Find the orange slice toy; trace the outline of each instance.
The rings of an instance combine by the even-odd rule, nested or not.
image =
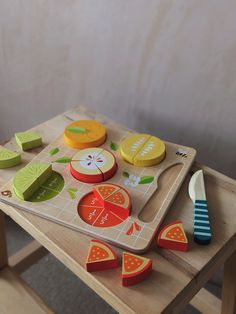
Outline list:
[[[81,120],[73,122],[66,127],[64,131],[64,140],[67,145],[73,148],[77,148],[79,149],[92,147],[96,147],[101,145],[105,142],[106,138],[106,130],[104,126],[102,124],[95,120]]]

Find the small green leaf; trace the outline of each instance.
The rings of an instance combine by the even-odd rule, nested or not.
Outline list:
[[[67,190],[69,191],[76,192],[79,190],[76,188],[68,188]]]
[[[119,147],[118,144],[117,144],[113,142],[111,142],[110,147],[113,151],[117,151]]]
[[[79,127],[71,127],[67,128],[67,130],[73,133],[86,133],[86,128],[81,127],[77,126]]]
[[[152,176],[142,176],[139,182],[139,184],[146,184],[151,183],[154,179],[154,177]]]
[[[59,163],[67,163],[71,161],[71,158],[66,156],[64,157],[62,157],[54,161],[54,162]]]
[[[49,152],[50,155],[52,156],[58,153],[59,152],[59,148],[57,146],[56,148],[52,148]]]
[[[123,176],[129,178],[129,173],[125,171],[122,173]]]
[[[69,189],[67,190],[72,200],[74,200],[76,197],[75,193]]]

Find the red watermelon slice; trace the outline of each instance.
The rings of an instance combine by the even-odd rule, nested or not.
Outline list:
[[[157,245],[160,247],[173,250],[183,251],[187,251],[188,249],[188,241],[181,221],[178,220],[171,223],[164,227],[160,232],[157,239]]]
[[[119,186],[112,184],[108,184],[104,183],[104,184],[95,185],[93,188],[93,192],[95,197],[97,198],[101,205],[102,204],[104,207],[105,199],[106,199],[110,196],[115,192],[119,190],[120,188]]]
[[[91,240],[88,254],[86,264],[86,268],[88,272],[91,272],[100,270],[104,270],[118,267],[118,258],[115,252],[108,245],[101,241],[97,240]]]
[[[125,252],[123,253],[122,266],[122,285],[125,286],[133,285],[143,280],[149,276],[151,274],[152,270],[152,260],[147,258],[135,255],[130,253]]]
[[[98,200],[104,207],[105,209],[110,211],[114,214],[121,218],[122,220],[127,218],[129,216],[131,208],[131,199],[129,194],[123,187],[113,184],[101,184],[94,186],[93,191],[93,192],[95,196]]]

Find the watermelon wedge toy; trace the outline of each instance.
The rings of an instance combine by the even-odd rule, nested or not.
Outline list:
[[[160,232],[157,239],[157,245],[160,247],[173,250],[184,251],[188,251],[188,241],[181,221],[178,220],[171,223],[164,227]]]
[[[123,253],[122,264],[122,285],[124,286],[128,286],[136,284],[141,281],[145,279],[151,274],[152,270],[152,260],[144,257],[139,256],[126,252]]]
[[[131,199],[129,193],[122,187],[114,184],[110,184],[106,183],[108,184],[102,184],[96,185],[93,187],[93,191],[94,195],[98,200],[104,207],[106,209],[110,211],[114,214],[118,216],[122,219],[126,219],[129,216],[131,208]]]
[[[86,264],[86,268],[88,272],[92,272],[102,270],[117,268],[119,266],[118,262],[118,258],[116,254],[111,248],[111,247],[101,241],[93,239],[94,240],[91,240],[88,254]]]

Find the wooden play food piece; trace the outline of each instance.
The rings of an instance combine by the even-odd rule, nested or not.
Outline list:
[[[20,147],[24,151],[32,149],[37,147],[42,146],[42,137],[38,134],[34,132],[28,131],[26,132],[21,132],[15,133],[15,138],[17,143]]]
[[[83,182],[92,183],[98,183],[106,180],[112,177],[115,173],[117,169],[116,159],[113,154],[108,151],[104,149],[94,147],[96,148],[90,148],[84,149],[80,151],[74,155],[70,164],[70,170],[72,175],[78,180]]]
[[[0,169],[8,168],[13,167],[21,163],[21,156],[20,154],[10,150],[1,146],[0,147]]]
[[[109,269],[116,268],[119,266],[118,262],[118,258],[116,254],[111,248],[110,246],[103,242],[98,240],[91,240],[88,254],[86,264],[86,268],[88,272],[90,272]]]
[[[165,145],[163,141],[156,137],[146,134],[134,134],[122,141],[120,148],[120,152],[123,159],[136,166],[145,167],[152,166],[161,162],[165,157]]]
[[[95,197],[93,192],[89,192],[88,194],[84,195],[80,201],[79,202],[77,210],[80,217],[83,221],[90,225],[97,227],[101,227],[103,228],[115,226],[120,224],[126,219],[124,219],[118,215],[116,215],[111,211],[107,209],[105,209],[103,205],[99,202],[97,198]]]
[[[130,215],[131,205],[131,199],[129,193],[122,187],[117,185],[111,184],[100,184],[93,187],[93,192],[95,196],[96,196],[98,200],[104,207],[106,209],[113,212],[114,214],[119,216],[120,218],[125,219]]]
[[[106,138],[106,130],[104,126],[102,124],[95,120],[81,120],[73,122],[66,127],[64,133],[64,140],[66,144],[73,148],[77,148],[79,149],[92,147],[96,147],[101,145],[105,142]]]
[[[35,193],[37,189],[39,189],[43,184],[52,174],[52,168],[51,164],[45,163],[33,163],[35,164],[30,164],[19,170],[16,174],[13,180],[13,188],[15,193],[20,199],[27,200]]]
[[[136,284],[141,281],[142,281],[150,275],[152,271],[152,260],[144,257],[125,252],[123,252],[122,265],[122,285],[124,286],[128,286]]]
[[[187,251],[188,249],[188,241],[181,221],[174,221],[163,228],[160,232],[157,239],[157,245],[160,247],[173,250],[183,251]]]

